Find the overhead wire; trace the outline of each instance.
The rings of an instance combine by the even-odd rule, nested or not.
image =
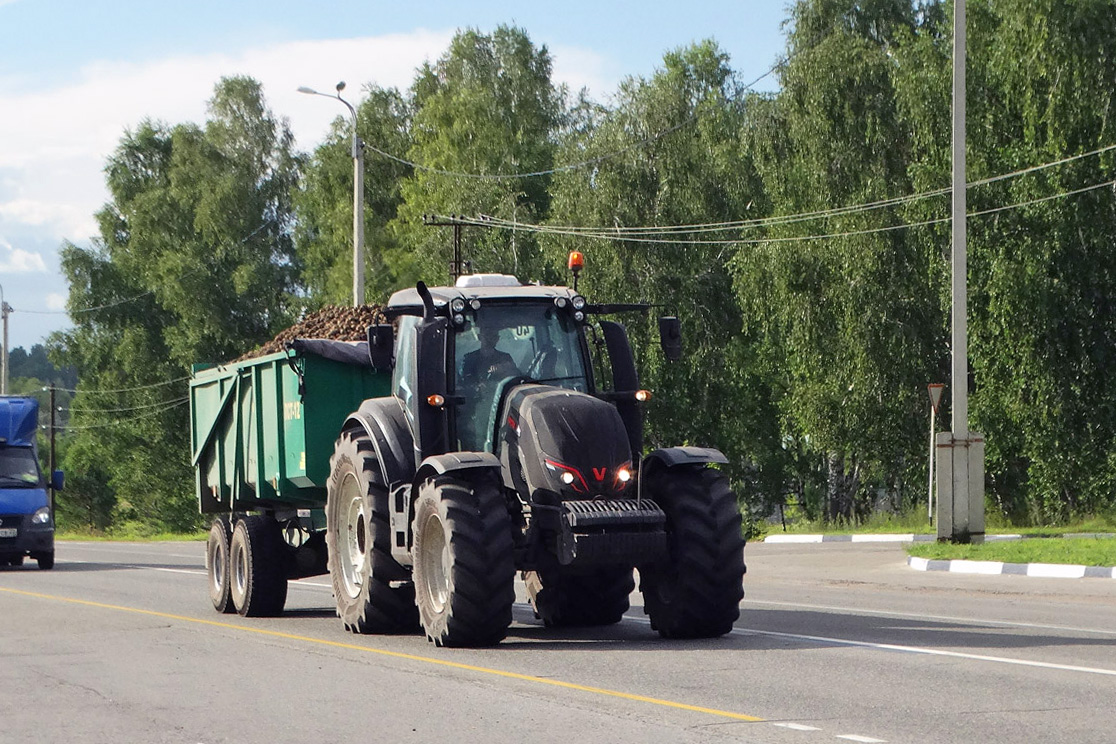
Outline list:
[[[615,236],[632,233],[660,234],[717,232],[748,228],[781,225],[870,211],[949,194],[953,189],[947,187],[865,203],[809,212],[742,220],[658,226],[599,227],[563,225],[544,225],[545,228],[566,231],[557,234],[593,233],[593,237]],[[1105,153],[1116,149],[1116,143],[1084,153],[994,176],[970,182],[966,188],[974,188],[1025,175]],[[485,224],[500,225],[524,224],[485,215]]]
[[[856,230],[799,236],[788,236],[748,239],[684,240],[612,234],[605,228],[596,233],[571,232],[564,229],[528,223],[504,223],[494,224],[485,219],[458,218],[463,224],[492,226],[523,232],[571,236],[604,240],[621,240],[625,242],[666,245],[752,245],[838,238],[872,234],[950,222],[952,218],[947,216],[914,222]],[[1082,188],[993,208],[967,213],[968,217],[977,217],[1080,194],[1110,186],[1116,186],[1116,178]]]
[[[125,424],[153,417],[165,412],[179,407],[189,401],[188,396],[183,398],[168,402],[164,407],[157,410],[146,412],[132,417],[94,424],[82,425],[75,426],[71,425],[61,425],[55,426],[55,430],[70,431],[76,431],[108,428]]]

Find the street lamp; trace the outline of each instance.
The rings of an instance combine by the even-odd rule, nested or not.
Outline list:
[[[357,117],[355,109],[341,97],[340,93],[346,87],[343,81],[336,85],[336,95],[325,94],[308,87],[302,86],[297,89],[299,93],[335,98],[347,107],[352,117],[352,156],[354,164],[354,203],[353,230],[354,234],[353,277],[353,306],[358,307],[364,303],[364,264],[363,260],[364,246],[363,191],[363,143],[357,134]]]

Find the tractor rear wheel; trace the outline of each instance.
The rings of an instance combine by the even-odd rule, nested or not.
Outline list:
[[[230,577],[230,595],[236,611],[242,616],[251,617],[274,616],[282,613],[287,594],[284,548],[285,546],[278,523],[270,517],[259,515],[249,515],[238,520],[232,534],[229,547]]]
[[[628,566],[600,566],[576,572],[556,566],[525,572],[523,576],[529,599],[538,617],[548,626],[595,626],[616,624],[629,608],[629,596],[635,587],[632,568]]]
[[[229,517],[222,515],[213,520],[208,536],[206,550],[206,565],[209,587],[209,596],[216,611],[222,613],[231,613],[236,611],[231,599],[229,573],[230,569],[229,556],[229,547],[232,530]]]
[[[420,487],[415,506],[413,556],[416,600],[422,625],[429,640],[440,646],[483,646],[496,644],[505,637],[512,618],[512,607],[515,600],[513,550],[506,503],[493,477],[484,474],[469,481],[446,475],[427,480]]]
[[[739,507],[724,475],[711,467],[675,468],[655,473],[643,483],[644,494],[658,503],[665,511],[668,534],[669,557],[655,564],[640,567],[640,587],[652,626],[665,638],[690,638],[715,637],[728,633],[739,616],[739,602],[743,598],[744,548]]]
[[[329,570],[338,614],[347,630],[356,633],[394,633],[413,632],[418,626],[418,616],[414,600],[414,588],[408,571],[392,558],[388,492],[383,482],[372,441],[363,430],[342,432],[335,446],[327,492],[327,521],[326,540]]]

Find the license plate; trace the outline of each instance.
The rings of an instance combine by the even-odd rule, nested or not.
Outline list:
[[[0,538],[15,538],[18,534],[18,528],[0,528]]]

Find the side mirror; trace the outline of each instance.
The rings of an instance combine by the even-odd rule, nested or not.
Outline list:
[[[394,340],[393,327],[389,324],[377,324],[368,326],[367,333],[368,348],[370,361],[374,369],[378,371],[387,371],[392,370]]]
[[[681,325],[679,318],[672,316],[659,317],[660,344],[665,357],[668,361],[675,362],[682,360],[682,348]]]
[[[55,491],[59,491],[63,490],[64,484],[64,474],[62,470],[55,470],[52,472],[51,483],[51,488]]]

